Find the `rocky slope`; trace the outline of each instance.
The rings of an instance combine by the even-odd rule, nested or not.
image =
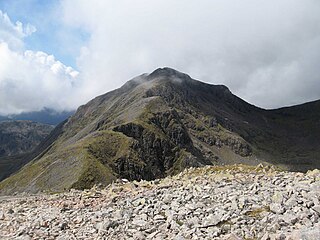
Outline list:
[[[320,167],[320,101],[294,107],[274,110],[264,110],[249,104],[234,95],[224,86],[207,84],[194,80],[189,76],[169,68],[160,68],[149,74],[144,74],[128,82],[120,88],[96,98],[78,109],[76,113],[60,126],[57,134],[48,141],[43,151],[37,150],[36,158],[15,175],[0,183],[1,194],[8,194],[17,191],[36,192],[42,190],[60,191],[71,188],[87,188],[96,183],[108,184],[117,178],[138,179],[150,180],[178,173],[187,167],[197,167],[207,165],[217,165],[237,163],[256,164],[265,161],[278,165],[285,169],[305,171],[305,170]]]
[[[94,188],[84,191],[72,190],[63,194],[5,197],[0,198],[0,239],[162,239],[226,239],[230,240],[255,239],[311,240],[320,238],[320,170],[314,170],[307,173],[281,172],[277,171],[272,167],[235,165],[222,167],[208,167],[186,170],[175,176],[153,181],[136,181],[130,182],[124,179],[109,185],[105,188]]]
[[[4,121],[0,123],[0,180],[1,180],[15,171],[23,164],[21,161],[25,156],[29,154],[47,137],[54,127],[50,125],[29,121]]]
[[[0,123],[0,157],[11,156],[20,154],[30,152],[42,141],[47,137],[54,127],[50,125],[35,122],[27,121],[5,121]]]

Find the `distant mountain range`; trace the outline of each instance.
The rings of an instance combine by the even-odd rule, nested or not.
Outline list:
[[[0,122],[0,180],[8,176],[24,164],[18,160],[20,157],[32,152],[50,133],[53,130],[54,126],[45,124],[38,123],[30,121],[6,121]]]
[[[10,116],[0,116],[0,122],[4,121],[13,120],[26,120],[35,122],[44,123],[42,124],[56,125],[63,121],[73,114],[75,112],[73,111],[68,111],[58,112],[54,110],[46,108],[40,111],[36,111],[18,114],[8,115]]]
[[[314,168],[320,168],[320,100],[296,106],[272,110],[267,110],[256,107],[233,95],[226,86],[207,84],[193,79],[188,75],[169,68],[160,68],[149,74],[144,74],[129,81],[118,89],[97,97],[78,109],[69,119],[59,124],[45,140],[23,162],[30,162],[18,172],[0,183],[1,194],[23,191],[35,192],[43,190],[56,191],[72,188],[86,188],[98,183],[107,184],[118,178],[139,179],[154,179],[177,173],[189,166],[219,165],[236,163],[255,164],[262,162],[272,163],[284,169],[296,171],[304,171]]]

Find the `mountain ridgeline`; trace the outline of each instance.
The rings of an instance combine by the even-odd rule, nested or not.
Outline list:
[[[269,162],[287,170],[302,171],[320,167],[320,101],[313,102],[291,107],[272,110],[265,110],[249,104],[231,93],[227,87],[220,85],[213,85],[194,80],[190,76],[169,68],[160,68],[149,74],[144,74],[129,81],[120,88],[98,97],[83,105],[66,121],[58,126],[46,140],[34,158],[18,172],[0,183],[1,194],[8,194],[18,191],[36,192],[41,190],[56,191],[72,188],[87,188],[98,183],[107,184],[119,178],[152,180],[181,172],[184,168],[193,166],[218,165],[241,163],[253,165],[262,162]]]

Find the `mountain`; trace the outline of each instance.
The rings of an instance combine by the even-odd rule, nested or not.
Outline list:
[[[51,131],[54,127],[50,125],[29,121],[5,121],[0,123],[0,157],[10,156],[30,152],[47,136],[48,136]]]
[[[71,188],[87,188],[96,183],[108,184],[117,178],[138,179],[154,179],[177,173],[190,166],[218,165],[240,163],[253,165],[262,162],[269,162],[287,170],[302,171],[320,167],[320,101],[312,102],[297,106],[272,110],[265,110],[254,106],[233,95],[226,86],[207,84],[193,79],[188,75],[169,68],[160,68],[149,74],[144,74],[129,81],[120,88],[98,97],[81,107],[66,121],[59,125],[36,152],[34,159],[17,173],[0,183],[1,192],[6,194],[18,191],[36,192],[41,190],[58,191]]]
[[[52,109],[46,108],[44,110],[38,111],[27,112],[18,114],[14,114],[7,116],[0,116],[0,122],[4,121],[23,120],[31,121],[51,125],[56,125],[65,120],[75,112],[73,111],[66,111],[58,112]]]
[[[19,165],[20,165],[16,159],[20,158],[31,152],[47,137],[54,127],[50,125],[38,123],[30,121],[5,121],[0,123],[0,180],[12,173],[12,168],[16,169]]]

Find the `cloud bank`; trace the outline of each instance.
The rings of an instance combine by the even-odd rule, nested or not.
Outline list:
[[[46,107],[60,111],[74,109],[79,103],[75,95],[74,87],[78,72],[56,60],[53,56],[40,51],[35,52],[28,50],[24,50],[24,39],[36,31],[35,27],[29,24],[23,24],[18,21],[15,25],[6,14],[0,11],[0,115],[4,115],[41,110]]]
[[[71,41],[61,37],[56,39],[57,43],[65,47],[65,52],[80,53],[77,59],[77,70],[68,67],[51,55],[41,51],[31,51],[26,49],[25,40],[37,33],[37,28],[43,30],[44,26],[34,26],[28,23],[13,22],[8,15],[0,10],[0,115],[10,114],[40,110],[44,108],[51,108],[58,111],[72,110],[94,97],[121,86],[129,79],[146,72],[150,72],[159,67],[168,66],[189,74],[194,78],[210,83],[227,85],[233,93],[256,105],[266,108],[273,108],[320,99],[320,0],[314,0],[244,0],[240,1],[232,0],[178,0],[172,1],[164,0],[121,0],[61,0],[59,6],[47,11],[58,11],[47,15],[56,16],[57,25],[62,26],[61,35],[67,29],[86,33],[89,37],[77,36],[82,41]]]
[[[271,108],[300,103],[320,98],[320,69],[317,65],[320,61],[320,2],[316,0],[272,0],[268,1],[254,0],[233,1],[207,0],[194,1],[190,0],[178,0],[174,1],[164,0],[137,0],[133,2],[129,0],[105,1],[67,0],[62,2],[65,24],[86,30],[92,36],[83,48],[77,62],[84,81],[83,85],[88,96],[93,96],[117,87],[133,76],[153,70],[158,67],[169,66],[188,73],[194,77],[210,83],[227,85],[233,92],[248,101],[262,107]]]

